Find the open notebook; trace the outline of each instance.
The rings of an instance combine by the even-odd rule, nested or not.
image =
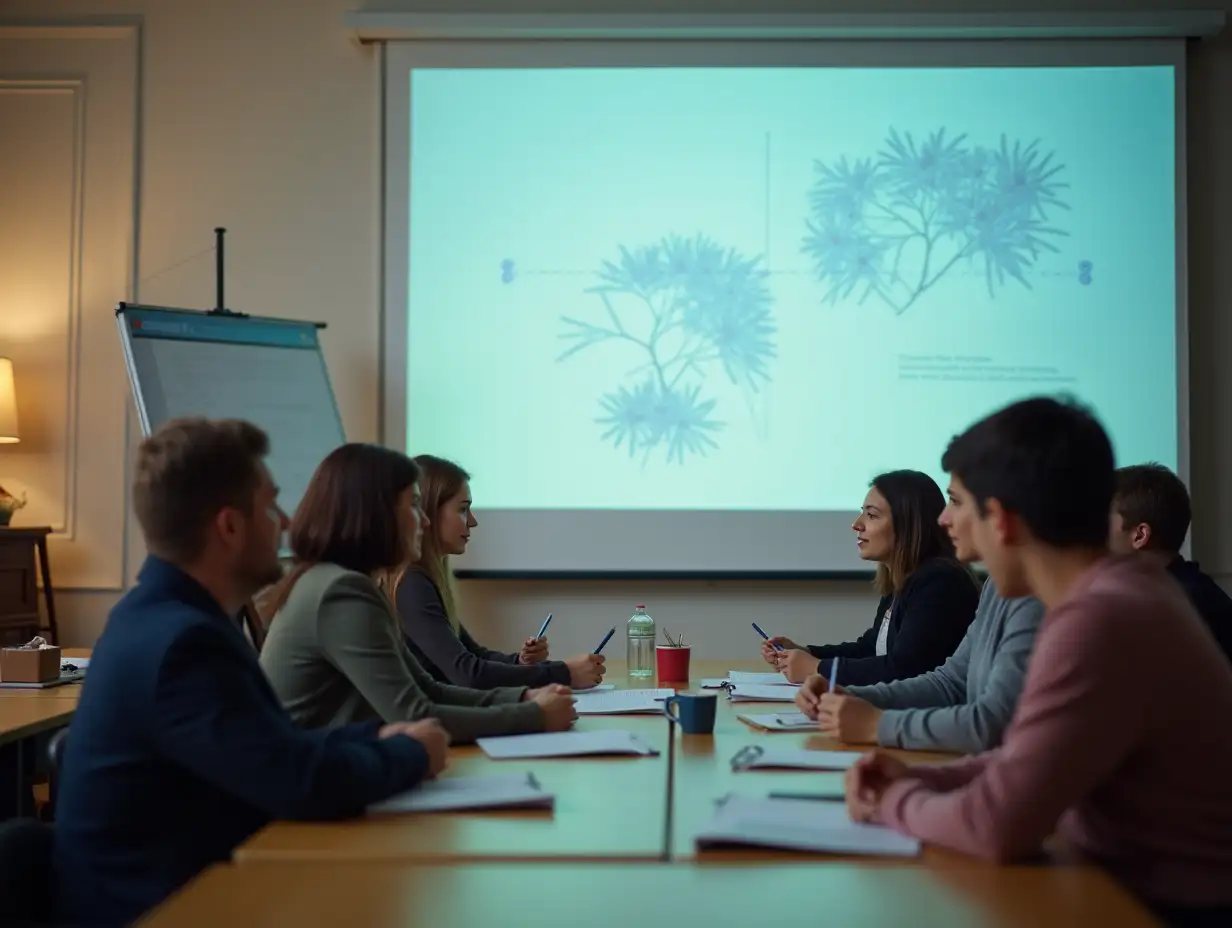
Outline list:
[[[621,730],[600,730],[596,731],[569,731],[507,736],[478,739],[476,743],[487,756],[494,759],[512,759],[570,757],[597,755],[628,755],[653,756],[660,753],[629,732]]]
[[[717,803],[713,815],[694,835],[695,846],[700,849],[728,846],[748,846],[822,853],[904,857],[917,856],[920,851],[920,841],[900,835],[883,826],[852,822],[843,803],[811,800],[773,799],[735,795],[729,795]]]
[[[603,714],[661,713],[663,709],[665,700],[675,694],[674,689],[626,689],[598,692],[590,691],[574,692],[575,709],[579,715]]]
[[[700,685],[704,688],[722,688],[729,685],[755,685],[797,687],[800,685],[791,683],[779,672],[752,672],[732,670],[725,677],[703,679]]]
[[[818,723],[810,719],[800,711],[793,712],[762,714],[739,714],[737,718],[766,731],[804,731],[817,729]]]
[[[798,688],[791,685],[744,684],[733,683],[728,685],[728,699],[734,702],[793,702]]]
[[[796,769],[833,771],[846,770],[853,766],[862,755],[857,752],[795,749],[748,745],[736,753],[731,760],[732,770],[775,769]]]
[[[496,809],[531,808],[553,808],[555,795],[544,791],[532,773],[519,773],[471,777],[454,777],[426,782],[411,790],[369,807],[368,814],[381,814]]]

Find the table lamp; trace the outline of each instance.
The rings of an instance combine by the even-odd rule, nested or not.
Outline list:
[[[15,386],[12,362],[9,358],[0,356],[0,445],[20,442],[18,423]]]

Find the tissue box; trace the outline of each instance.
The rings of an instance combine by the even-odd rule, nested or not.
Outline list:
[[[57,647],[35,649],[9,648],[0,649],[0,682],[15,683],[42,683],[56,680],[60,678],[61,648]]]

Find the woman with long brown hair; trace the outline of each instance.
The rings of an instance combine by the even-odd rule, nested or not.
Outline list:
[[[297,723],[305,727],[328,727],[378,717],[390,722],[436,717],[457,743],[485,736],[567,729],[576,717],[569,688],[553,684],[536,690],[519,687],[478,690],[440,684],[421,668],[407,646],[396,614],[372,577],[417,556],[427,521],[420,508],[417,465],[403,454],[374,445],[352,443],[334,450],[317,468],[290,524],[290,544],[294,559],[292,570],[272,590],[265,613],[272,617],[260,662],[280,699]]]
[[[460,622],[449,557],[462,555],[478,522],[473,513],[469,474],[453,462],[425,454],[414,458],[420,472],[421,504],[431,523],[424,533],[420,555],[407,564],[381,574],[377,580],[395,605],[413,655],[440,681],[481,689],[499,686],[565,684],[582,690],[600,683],[604,672],[604,657],[587,653],[564,661],[549,661],[547,637],[527,639],[519,653],[501,653],[477,644]]]
[[[915,470],[897,470],[875,477],[853,526],[860,558],[876,564],[875,586],[880,598],[872,627],[854,642],[805,648],[782,636],[763,643],[762,656],[781,670],[791,682],[801,683],[811,674],[830,675],[832,659],[839,658],[839,685],[867,685],[917,676],[941,666],[960,644],[975,614],[980,592],[972,573],[956,559],[953,543],[939,521],[946,499],[933,478]]]

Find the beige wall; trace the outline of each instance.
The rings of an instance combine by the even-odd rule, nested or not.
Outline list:
[[[212,262],[207,254],[174,268],[181,259],[209,248],[214,225],[230,228],[228,303],[246,311],[327,320],[326,353],[349,437],[369,440],[377,435],[378,285],[378,122],[376,52],[354,44],[340,25],[343,11],[364,5],[358,0],[129,0],[11,0],[0,5],[0,16],[81,17],[137,14],[143,23],[140,125],[138,288],[132,295],[145,302],[189,306],[213,305]],[[1232,573],[1232,367],[1218,363],[1232,346],[1232,170],[1232,35],[1194,48],[1190,74],[1190,187],[1193,479],[1196,555],[1227,582]],[[747,621],[754,617],[768,629],[818,640],[856,633],[871,619],[872,599],[862,583],[549,583],[471,582],[464,587],[468,624],[489,642],[513,644],[552,610],[554,652],[592,648],[599,630],[624,620],[635,602],[645,601],[660,623],[697,643],[701,656],[736,657],[756,645]],[[833,0],[809,3],[774,0],[665,0],[636,3],[539,0],[534,11],[723,11],[1020,10],[1019,0]],[[89,644],[117,593],[61,589],[58,593],[65,644]],[[1033,0],[1032,10],[1168,9],[1170,0]],[[123,428],[92,437],[79,468],[92,458],[124,456]],[[418,9],[512,11],[516,3],[486,2],[417,4]],[[141,552],[129,537],[129,575]],[[108,305],[90,305],[86,313],[111,312]],[[368,3],[368,8],[400,8],[397,3]],[[1133,358],[1126,358],[1126,376],[1133,376]]]

